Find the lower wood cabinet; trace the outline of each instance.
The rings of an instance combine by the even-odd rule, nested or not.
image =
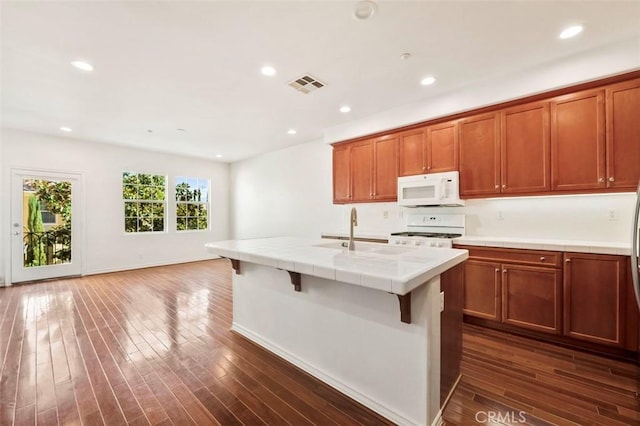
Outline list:
[[[625,256],[576,253],[566,253],[464,246],[456,246],[470,250],[470,256],[464,265],[463,308],[464,314],[510,330],[516,327],[531,332],[557,336],[548,338],[591,348],[602,346],[638,351],[639,339],[639,314],[630,280],[629,259]]]
[[[564,280],[564,334],[570,337],[609,345],[623,346],[626,329],[625,318],[627,306],[626,299],[626,258],[619,256],[596,255],[580,253],[565,253]]]

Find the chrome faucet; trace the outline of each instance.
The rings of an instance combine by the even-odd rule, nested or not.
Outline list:
[[[354,233],[354,226],[357,226],[357,212],[355,207],[354,206],[351,210],[350,215],[350,235],[349,239],[348,250],[353,251],[355,250]]]

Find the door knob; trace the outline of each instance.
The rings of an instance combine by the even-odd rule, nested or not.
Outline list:
[[[20,233],[19,231],[15,231],[14,230],[13,235],[17,236],[21,234]]]

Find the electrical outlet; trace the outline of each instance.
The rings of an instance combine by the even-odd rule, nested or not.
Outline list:
[[[504,220],[504,216],[502,211],[498,211],[496,217],[497,220]]]
[[[444,292],[440,292],[440,312],[443,312],[445,308],[445,299]]]
[[[617,209],[613,208],[609,208],[611,209],[608,209],[608,220],[611,221],[617,221],[618,219],[618,213]]]
[[[383,219],[388,219],[389,217],[389,212],[387,211],[383,211]]]

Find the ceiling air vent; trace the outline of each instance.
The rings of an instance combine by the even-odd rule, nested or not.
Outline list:
[[[298,91],[307,94],[311,92],[321,88],[326,84],[321,82],[314,77],[307,74],[300,77],[289,83],[289,85]]]

